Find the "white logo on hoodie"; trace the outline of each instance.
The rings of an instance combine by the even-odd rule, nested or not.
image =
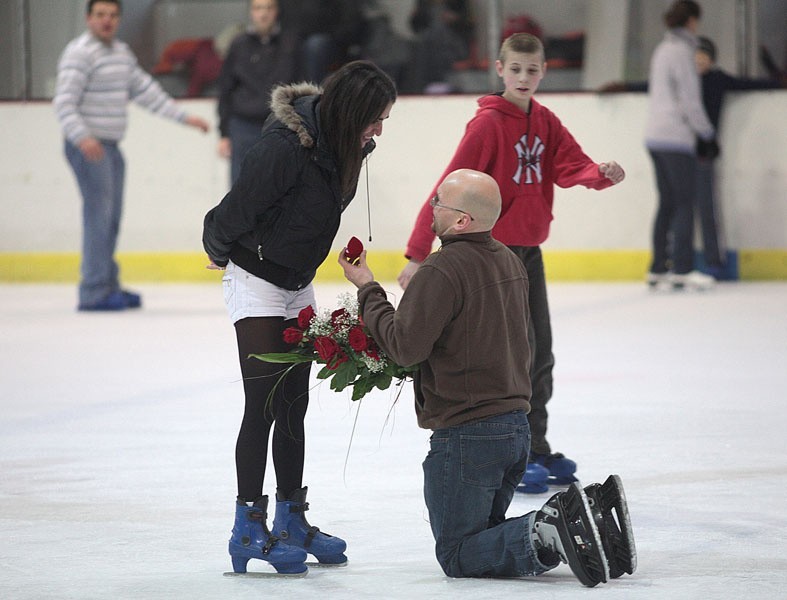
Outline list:
[[[515,145],[515,149],[518,157],[518,167],[513,177],[514,182],[518,185],[522,183],[523,170],[525,177],[524,183],[529,184],[533,184],[533,175],[538,183],[542,183],[541,157],[545,148],[544,144],[537,134],[534,138],[532,148],[528,146],[527,134],[524,134]]]

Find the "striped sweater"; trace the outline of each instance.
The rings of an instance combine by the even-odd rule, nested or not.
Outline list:
[[[124,42],[115,39],[110,45],[105,44],[86,31],[67,45],[59,60],[56,90],[53,104],[64,135],[74,145],[91,136],[104,141],[118,141],[123,138],[127,125],[127,104],[131,100],[160,116],[183,122],[187,115],[147,72],[139,67],[135,56]]]

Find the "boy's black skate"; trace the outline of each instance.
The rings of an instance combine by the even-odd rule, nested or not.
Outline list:
[[[560,492],[552,496],[536,515],[532,537],[536,549],[542,548],[556,552],[562,562],[567,563],[576,577],[586,586],[591,587],[607,581],[609,577],[608,565],[600,537],[586,494],[579,483],[575,482],[564,492]]]
[[[603,484],[595,483],[588,486],[584,490],[588,498],[595,522],[600,534],[604,551],[608,561],[610,577],[614,579],[626,573],[633,574],[636,568],[637,558],[635,545],[628,508],[620,477],[616,475],[610,475]]]

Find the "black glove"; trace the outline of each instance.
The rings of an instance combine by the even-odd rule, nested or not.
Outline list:
[[[720,153],[720,148],[715,138],[708,140],[704,140],[701,138],[697,137],[696,142],[696,153],[699,158],[708,160],[712,160],[718,157]]]

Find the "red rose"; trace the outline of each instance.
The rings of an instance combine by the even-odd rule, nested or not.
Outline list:
[[[362,327],[358,326],[354,326],[348,333],[348,341],[350,346],[354,351],[359,352],[366,350],[369,345],[370,340],[364,332]]]
[[[283,340],[288,344],[299,344],[303,340],[304,334],[302,330],[295,327],[289,327],[284,330],[283,335]]]
[[[314,347],[320,358],[327,363],[330,359],[340,352],[340,348],[337,342],[331,338],[324,336],[320,336],[315,339],[314,343]]]
[[[375,347],[370,347],[365,350],[365,354],[371,358],[376,361],[379,361],[381,358],[378,353],[378,349]]]
[[[331,323],[334,328],[337,328],[341,322],[348,320],[350,316],[347,310],[343,308],[335,310],[331,313]]]
[[[306,330],[315,316],[315,309],[310,305],[300,311],[298,315],[298,325],[302,330]]]
[[[349,358],[345,353],[340,350],[327,362],[326,367],[330,370],[335,370],[343,363],[348,362]]]

